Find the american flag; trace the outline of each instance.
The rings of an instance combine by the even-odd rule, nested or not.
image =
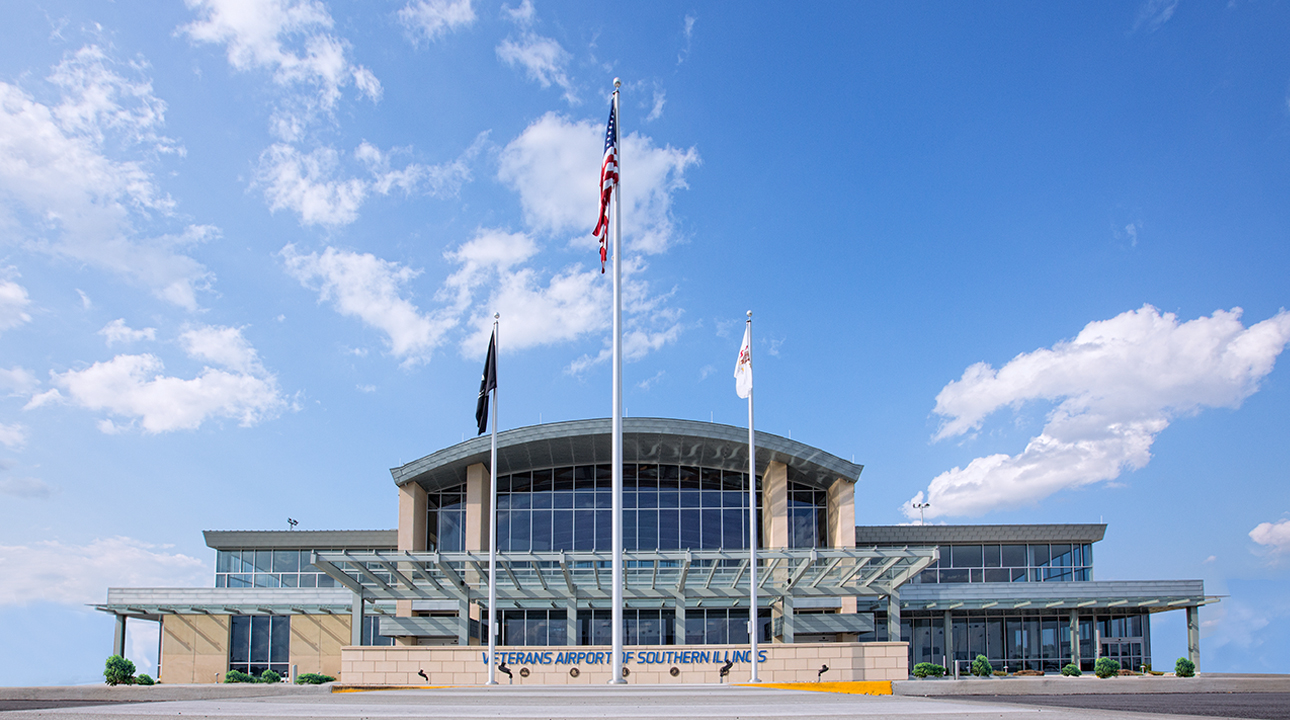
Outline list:
[[[615,108],[612,103],[607,128],[600,180],[600,199],[598,221],[592,235],[599,239],[603,275],[609,244],[609,206],[613,191],[618,182],[617,132]]]

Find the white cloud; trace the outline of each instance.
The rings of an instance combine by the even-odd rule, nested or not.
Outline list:
[[[18,366],[8,369],[0,368],[0,391],[7,391],[9,395],[21,396],[30,394],[39,385],[39,381],[34,374]]]
[[[580,102],[572,82],[567,73],[567,69],[571,56],[556,40],[538,34],[529,29],[535,18],[535,10],[530,0],[525,0],[518,9],[504,8],[503,13],[523,28],[518,40],[509,36],[496,47],[497,57],[508,65],[522,69],[530,80],[537,81],[544,89],[554,84],[564,90],[564,99],[573,106]]]
[[[1249,532],[1249,537],[1256,543],[1263,546],[1274,555],[1278,556],[1290,553],[1290,519],[1282,519],[1275,523],[1267,522],[1261,523]]]
[[[0,331],[13,328],[30,321],[31,317],[24,309],[31,304],[26,289],[15,282],[0,279]]]
[[[422,41],[433,42],[452,31],[471,25],[477,19],[470,0],[417,0],[409,3],[398,12],[399,21],[407,30],[414,43]]]
[[[155,340],[155,328],[145,328],[141,330],[135,330],[125,325],[124,319],[116,319],[103,327],[98,333],[106,338],[106,343],[109,347],[115,343],[130,343],[145,340]]]
[[[299,254],[293,245],[286,245],[281,252],[288,272],[306,287],[318,291],[320,301],[330,301],[340,314],[356,318],[384,333],[391,352],[408,363],[428,360],[433,349],[439,345],[445,332],[457,323],[451,316],[431,316],[423,314],[414,303],[402,296],[403,286],[421,272],[366,254],[328,248],[322,253]]]
[[[38,478],[24,477],[15,477],[11,478],[0,479],[0,495],[6,495],[22,499],[48,499],[57,493],[56,489]]]
[[[341,177],[340,153],[329,147],[319,147],[306,155],[291,145],[280,143],[272,145],[261,154],[258,165],[256,183],[262,187],[273,211],[284,209],[297,213],[303,224],[333,226],[350,224],[358,218],[358,210],[372,191],[386,196],[396,187],[406,195],[423,190],[429,195],[443,197],[455,195],[471,177],[470,164],[486,143],[488,133],[482,133],[458,158],[439,165],[426,165],[411,163],[400,169],[391,168],[391,155],[364,141],[354,152],[354,159],[368,170],[371,178]]]
[[[94,305],[89,297],[83,290],[77,289],[76,291],[81,301],[83,309],[89,309]]]
[[[604,124],[587,121],[575,122],[550,112],[530,125],[523,133],[504,148],[500,158],[499,179],[519,193],[526,223],[542,233],[574,233],[578,247],[595,248],[597,243],[591,236],[598,204],[596,189],[604,140]],[[671,210],[672,193],[687,187],[683,173],[699,162],[697,149],[656,148],[651,138],[634,133],[622,138],[624,167],[630,167],[630,181],[625,179],[623,200],[624,240],[628,250],[646,253],[664,252],[676,239]]]
[[[1179,0],[1146,0],[1140,5],[1138,15],[1134,24],[1134,31],[1144,28],[1149,32],[1154,32],[1170,20],[1177,7]]]
[[[112,272],[150,289],[161,298],[190,309],[196,309],[196,291],[209,285],[210,276],[204,267],[180,251],[183,246],[218,235],[214,227],[190,226],[178,233],[151,234],[140,229],[173,223],[174,201],[159,187],[145,165],[162,152],[182,152],[181,148],[156,133],[164,118],[165,103],[153,96],[147,80],[129,81],[115,71],[109,59],[94,45],[68,54],[49,79],[61,89],[61,104],[52,107],[38,102],[20,88],[0,82],[0,232],[34,250]],[[131,160],[113,160],[103,152],[107,140],[142,154]]]
[[[20,424],[10,424],[0,423],[0,444],[10,448],[15,449],[25,446],[27,439],[27,432],[25,427]]]
[[[199,14],[198,20],[179,29],[193,40],[225,46],[229,64],[239,72],[261,67],[270,70],[276,83],[285,87],[308,86],[314,91],[298,110],[282,110],[291,119],[279,125],[279,130],[296,122],[303,122],[316,108],[330,112],[339,100],[341,89],[353,81],[359,90],[375,101],[380,98],[380,85],[374,75],[364,67],[351,63],[347,56],[348,43],[329,33],[334,23],[325,6],[316,0],[186,0],[187,6]]]
[[[95,363],[88,368],[51,374],[52,390],[34,396],[25,408],[34,409],[52,402],[70,402],[87,409],[127,419],[127,425],[119,425],[107,417],[97,424],[104,433],[116,433],[130,428],[137,421],[146,434],[195,429],[210,418],[236,419],[242,426],[250,426],[276,416],[287,405],[278,388],[276,377],[261,366],[255,352],[235,328],[200,326],[184,332],[179,339],[191,358],[221,366],[225,369],[206,366],[192,380],[163,375],[164,363],[153,354],[119,355],[108,361]]]
[[[994,411],[1038,400],[1056,403],[1043,429],[1019,455],[996,454],[975,459],[964,468],[957,467],[934,478],[927,492],[928,516],[974,516],[997,509],[1032,504],[1056,492],[1116,479],[1124,469],[1138,469],[1149,463],[1152,442],[1174,419],[1210,407],[1236,407],[1257,389],[1290,338],[1290,314],[1284,311],[1247,329],[1240,323],[1240,308],[1182,323],[1174,316],[1147,305],[1111,319],[1089,323],[1074,339],[1018,356],[997,371],[984,362],[973,365],[937,395],[935,413],[944,419],[935,440],[975,432]]]
[[[677,61],[678,65],[682,64],[689,56],[691,48],[694,28],[697,21],[697,17],[693,15],[687,14],[684,19],[683,28],[683,35],[685,42],[684,47],[678,52]]]
[[[646,122],[651,122],[662,117],[664,106],[666,102],[666,95],[665,91],[655,89],[653,93],[653,102],[652,107],[646,118]]]
[[[18,545],[0,545],[0,572],[6,579],[0,586],[0,606],[21,606],[36,602],[49,602],[76,606],[105,602],[107,587],[199,587],[209,584],[208,568],[202,560],[184,555],[168,552],[166,547],[121,536],[95,540],[85,545],[71,545],[56,541],[41,541]]]
[[[179,337],[180,343],[190,357],[221,366],[238,373],[263,376],[266,372],[260,361],[257,352],[243,336],[240,328],[202,325],[186,329]]]

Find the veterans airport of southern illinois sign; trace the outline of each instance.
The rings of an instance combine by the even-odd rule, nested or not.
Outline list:
[[[751,650],[721,650],[706,649],[702,650],[624,650],[624,664],[658,664],[673,665],[712,664],[723,665],[729,663],[736,665],[749,663]],[[553,651],[507,651],[496,652],[497,663],[512,665],[600,665],[610,663],[610,652],[601,650]],[[758,663],[766,663],[768,653],[761,649],[758,653]],[[481,662],[487,664],[487,652],[481,652]]]

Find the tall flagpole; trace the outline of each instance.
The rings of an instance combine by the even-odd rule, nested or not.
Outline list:
[[[612,605],[611,616],[612,630],[611,675],[610,684],[622,684],[626,682],[622,676],[623,660],[623,518],[622,514],[623,496],[622,388],[622,340],[621,261],[623,252],[621,233],[621,176],[622,148],[618,140],[621,135],[621,117],[619,113],[619,78],[614,79],[613,107],[615,119],[615,141],[618,171],[618,185],[614,194],[615,238],[613,252],[613,313],[612,468],[612,540],[613,548],[612,571]]]
[[[488,685],[496,685],[496,644],[498,624],[496,613],[497,601],[496,597],[497,499],[497,437],[498,389],[495,385],[493,391],[490,463],[491,477],[490,486],[488,612],[487,632],[488,636]],[[499,337],[499,316],[496,312],[493,332],[494,352],[494,375],[495,377],[500,354]]]
[[[750,386],[748,397],[749,482],[749,513],[750,581],[750,621],[749,625],[751,677],[750,682],[759,683],[758,668],[758,634],[759,630],[757,536],[756,469],[754,423],[753,390]],[[751,346],[751,326],[752,310],[747,312],[747,332],[749,343],[749,353]]]

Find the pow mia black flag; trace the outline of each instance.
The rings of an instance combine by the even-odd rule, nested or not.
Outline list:
[[[489,405],[489,397],[488,393],[497,387],[496,366],[496,350],[495,346],[496,332],[490,338],[486,360],[482,376],[476,411],[476,418],[478,426],[478,434],[482,435],[487,430]]]

